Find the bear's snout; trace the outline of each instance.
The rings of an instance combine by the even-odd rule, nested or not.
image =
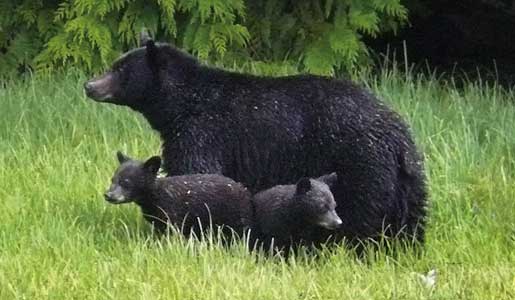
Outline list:
[[[86,81],[88,82],[85,82],[84,87],[85,91],[88,96],[89,97],[92,93],[94,89],[94,83],[93,85],[90,81]]]
[[[120,204],[124,203],[129,202],[125,197],[124,195],[111,192],[106,192],[104,195],[105,200],[110,203],[115,204]]]
[[[342,224],[343,223],[341,219],[338,215],[334,210],[330,210],[325,213],[319,217],[318,224],[320,226],[329,230],[335,230],[339,228]]]
[[[108,191],[104,193],[104,197],[107,202],[114,203],[120,202],[118,198],[113,192],[109,191]]]
[[[104,193],[104,197],[107,202],[114,204],[119,204],[123,203],[130,202],[129,198],[128,200],[122,189],[119,185],[111,185],[111,187]]]
[[[87,96],[92,99],[98,101],[106,101],[113,98],[113,92],[115,84],[114,83],[114,76],[110,71],[102,76],[94,78],[84,83],[84,89]]]
[[[110,192],[105,192],[104,195],[105,200],[109,202],[111,201],[111,198],[112,196]]]

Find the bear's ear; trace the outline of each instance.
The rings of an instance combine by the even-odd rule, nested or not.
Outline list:
[[[117,151],[117,153],[116,153],[119,163],[121,164],[129,160],[130,158],[122,153],[121,151]]]
[[[145,170],[146,170],[153,174],[157,174],[161,165],[161,158],[158,156],[154,156],[150,158],[144,163],[144,166]]]
[[[140,47],[145,47],[146,49],[146,54],[148,59],[152,66],[153,65],[157,65],[157,56],[158,50],[153,39],[150,36],[148,32],[145,28],[143,28],[140,34]]]
[[[147,56],[151,61],[155,60],[155,59],[157,55],[157,50],[158,50],[153,40],[148,40],[145,45],[146,49]]]
[[[306,177],[302,177],[296,184],[296,193],[301,195],[307,193],[312,187],[310,179]]]
[[[146,57],[149,65],[151,69],[154,74],[157,74],[159,70],[159,66],[163,65],[162,64],[159,54],[158,49],[153,40],[149,40],[146,44]]]
[[[316,179],[326,184],[330,187],[334,186],[337,183],[338,177],[336,172],[332,172],[334,173],[326,174]]]
[[[148,32],[145,28],[143,28],[140,34],[139,46],[142,47],[146,46],[147,44],[147,42],[152,41],[152,40]]]

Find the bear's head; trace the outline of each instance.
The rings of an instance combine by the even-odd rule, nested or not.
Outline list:
[[[342,223],[342,221],[335,210],[336,204],[332,193],[329,188],[337,182],[337,174],[333,172],[315,179],[311,178],[301,178],[296,184],[295,199],[297,206],[301,208],[302,212],[301,213],[309,223],[331,230],[337,229]]]
[[[156,179],[158,171],[161,165],[161,158],[158,156],[151,157],[147,161],[143,162],[132,159],[118,151],[117,156],[120,165],[113,176],[111,185],[104,195],[106,200],[111,203],[116,204],[127,203],[144,199],[149,189],[154,183]]]
[[[169,96],[174,94],[173,88],[184,84],[189,72],[197,66],[197,60],[170,45],[163,43],[156,43],[143,32],[140,38],[140,47],[130,50],[117,59],[112,65],[110,69],[103,74],[87,81],[84,85],[85,92],[88,97],[96,101],[128,106],[137,110],[148,106],[151,102],[161,98],[159,94],[164,86]]]

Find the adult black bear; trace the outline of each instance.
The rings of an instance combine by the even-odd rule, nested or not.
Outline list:
[[[309,75],[303,75],[274,78],[235,73],[202,65],[194,58],[169,45],[146,40],[143,47],[129,51],[116,61],[107,73],[85,83],[86,94],[93,100],[127,106],[143,114],[153,128],[159,132],[163,141],[164,169],[171,175],[198,173],[219,173],[245,184],[254,192],[280,184],[294,183],[299,177],[310,177],[337,171],[338,181],[331,190],[338,205],[337,212],[343,221],[338,236],[350,239],[377,239],[383,232],[388,236],[397,235],[423,241],[427,199],[422,159],[418,152],[407,127],[400,117],[367,91],[348,81]]]

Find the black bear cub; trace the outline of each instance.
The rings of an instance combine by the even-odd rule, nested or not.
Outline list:
[[[134,202],[141,207],[145,219],[154,225],[157,231],[163,233],[171,224],[188,236],[193,232],[199,239],[207,229],[222,230],[223,237],[230,238],[234,232],[241,236],[246,229],[250,227],[252,215],[251,197],[250,193],[245,187],[229,178],[215,174],[198,174],[158,178],[157,174],[161,164],[161,158],[157,155],[144,162],[131,159],[118,151],[117,156],[120,164],[112,179],[112,184],[105,194],[106,200],[111,203],[118,204]]]
[[[317,242],[317,237],[313,235],[313,229],[320,228],[335,230],[343,223],[335,210],[336,202],[329,188],[338,180],[335,172],[315,179],[309,178],[301,178],[295,185],[279,185],[256,194],[253,198],[253,203],[255,211],[255,217],[253,230],[259,240],[258,246],[264,246],[265,250],[272,246],[278,249],[296,248],[301,245],[311,246]]]

